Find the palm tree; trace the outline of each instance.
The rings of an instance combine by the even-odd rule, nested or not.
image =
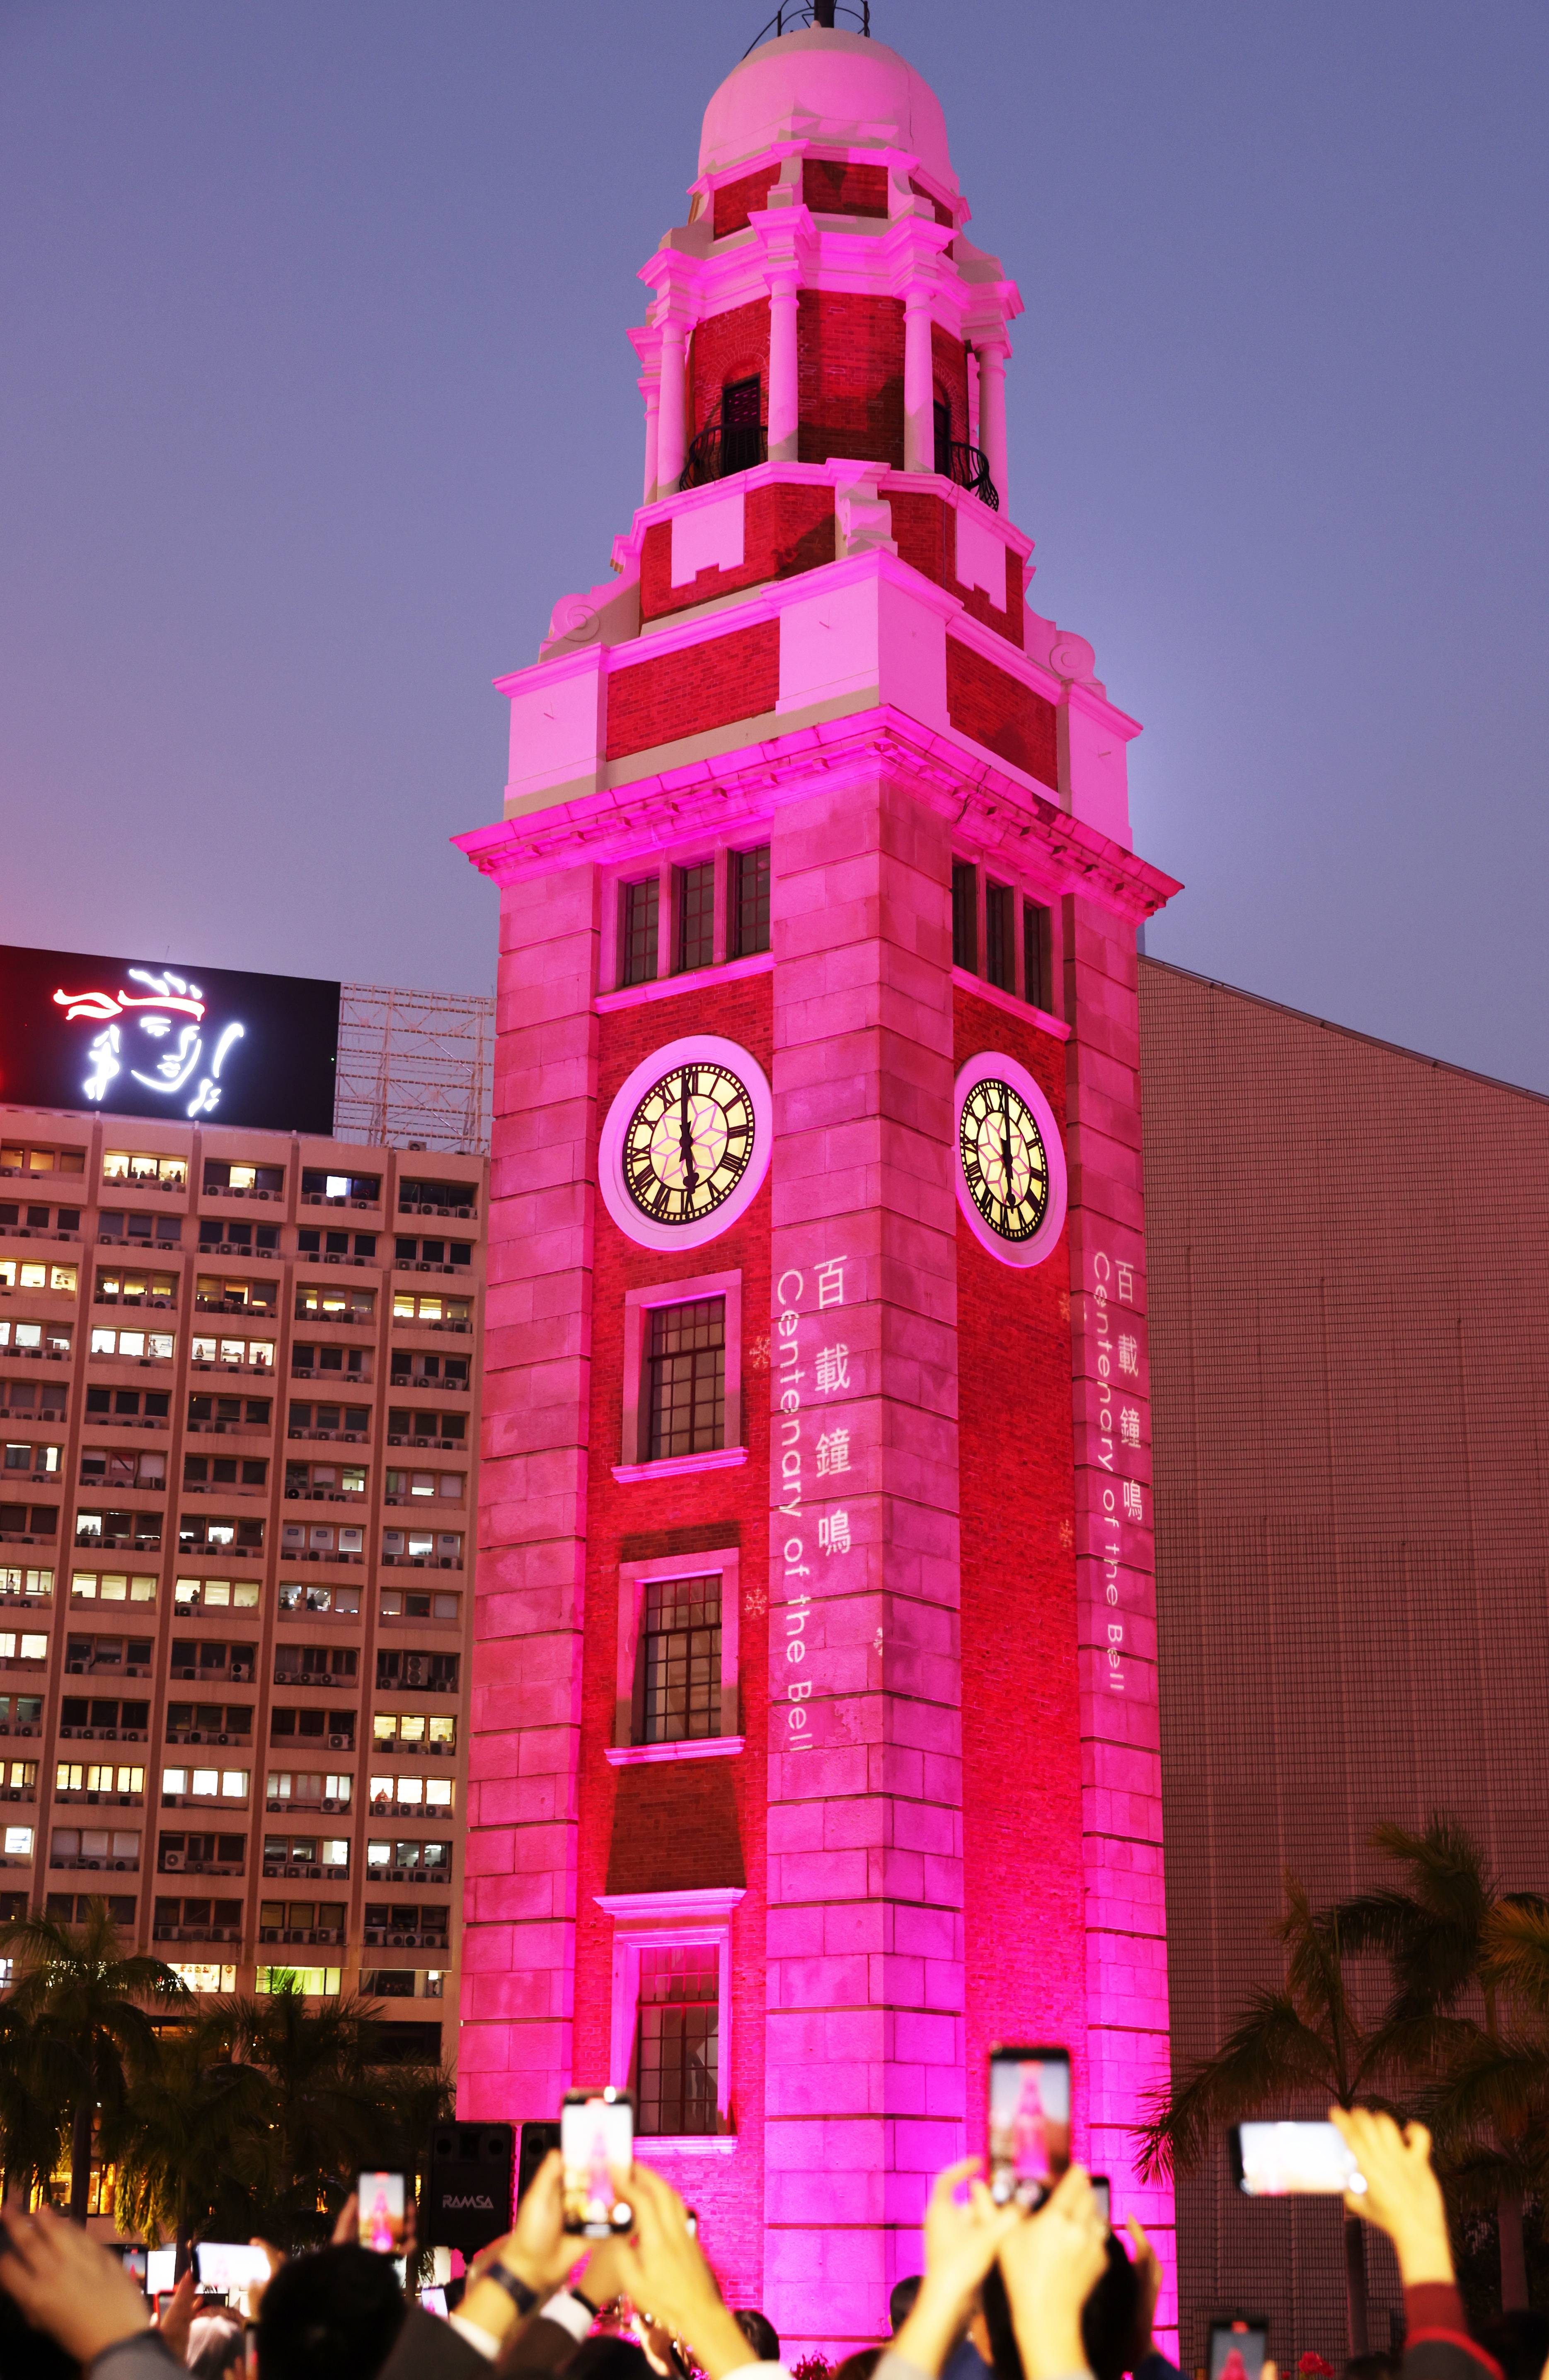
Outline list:
[[[261,2069],[213,2056],[196,2029],[165,2045],[156,2069],[136,2079],[104,2141],[117,2168],[116,2210],[122,2223],[143,2233],[152,2246],[170,2236],[176,2240],[177,2273],[188,2264],[190,2243],[199,2236],[248,2238],[253,2233],[268,2142],[269,2084]]]
[[[18,2017],[8,1999],[0,2002],[0,2201],[17,2192],[28,2196],[56,2169],[62,2144],[59,2090],[50,2087],[45,2044],[41,2044],[32,2027]]]
[[[1539,2006],[1549,2009],[1549,1921],[1538,1898],[1504,1894],[1475,1840],[1454,1819],[1433,1813],[1419,1833],[1390,1823],[1375,1828],[1371,1840],[1403,1870],[1406,1884],[1348,1900],[1337,1912],[1343,1939],[1356,1955],[1379,1951],[1389,1965],[1393,1988],[1382,2026],[1396,2056],[1415,2073],[1432,2077],[1425,2099],[1443,2168],[1458,2197],[1494,2205],[1498,2226],[1503,2310],[1528,2305],[1523,2232],[1523,2197],[1542,2174],[1543,2156],[1533,2153],[1549,2097],[1543,2042],[1502,2021],[1501,1989],[1514,1987],[1531,2002],[1542,1984]],[[1483,2026],[1459,2010],[1475,1991],[1482,2001]]]
[[[258,1998],[231,1998],[217,2004],[198,2029],[201,2052],[262,2075],[266,2130],[249,2164],[266,2236],[290,2248],[326,2235],[333,2211],[348,2193],[350,2173],[372,2161],[387,2122],[392,2083],[372,2071],[370,2056],[376,2003],[354,1995],[311,2009],[295,1979],[276,1974],[274,1989]]]
[[[1352,1948],[1343,1936],[1338,1910],[1314,1910],[1298,1878],[1286,1874],[1286,1912],[1275,1930],[1287,1952],[1285,1982],[1279,1991],[1255,1991],[1217,2053],[1197,2064],[1180,2085],[1153,2095],[1149,2121],[1140,2129],[1141,2175],[1150,2180],[1189,2174],[1201,2167],[1216,2129],[1266,2113],[1281,2113],[1298,2098],[1314,2100],[1320,2114],[1330,2105],[1386,2104],[1372,2085],[1391,2059],[1385,2035],[1364,2030],[1353,2010],[1343,1965]],[[1348,2307],[1351,2355],[1369,2351],[1364,2231],[1359,2217],[1345,2217]]]
[[[67,2131],[71,2220],[83,2225],[87,2216],[94,2124],[99,2107],[110,2122],[117,2116],[131,2079],[152,2069],[158,2053],[157,2033],[148,2008],[173,2010],[191,1998],[182,1981],[162,1961],[140,1954],[124,1955],[104,1900],[93,1898],[82,1924],[75,1927],[35,1913],[10,1921],[0,1931],[0,1948],[9,1949],[17,1969],[6,2003],[10,2019],[31,2034],[35,2073],[53,2095],[61,2139]]]

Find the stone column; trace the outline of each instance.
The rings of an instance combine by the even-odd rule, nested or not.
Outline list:
[[[686,459],[686,375],[687,325],[681,317],[668,313],[662,318],[660,359],[655,497],[659,499],[677,492]]]
[[[598,894],[594,868],[585,866],[503,889],[474,1645],[470,1701],[470,1789],[458,2110],[473,2119],[552,2118],[571,2078],[593,1205],[589,1169],[596,1099]]]
[[[1004,338],[980,342],[976,349],[979,365],[979,444],[984,453],[1004,516],[1009,514],[1005,398],[1005,367],[1009,349]]]
[[[904,427],[904,469],[909,472],[933,472],[934,468],[933,373],[932,353],[932,325],[928,287],[916,280],[905,293]]]
[[[919,2265],[919,2224],[931,2175],[961,2152],[964,2078],[961,1791],[949,828],[878,762],[860,763],[775,816],[771,859],[774,988],[770,1658],[764,2300],[791,2360],[811,2342],[840,2350],[884,2336],[887,2289]]]
[[[799,407],[798,282],[794,272],[773,277],[770,287],[770,353],[768,395],[768,460],[791,463],[798,459]]]
[[[658,373],[642,375],[639,382],[644,405],[645,433],[643,502],[649,504],[654,500],[657,486],[660,385]]]
[[[1135,921],[1072,897],[1062,911],[1067,1013],[1077,1027],[1068,1047],[1069,1221],[1074,1371],[1078,1595],[1081,1671],[1082,1825],[1087,1956],[1086,2106],[1091,2165],[1112,2178],[1116,2206],[1135,2213],[1156,2240],[1165,2278],[1158,2331],[1171,2338],[1177,2318],[1173,2189],[1137,2180],[1133,2131],[1146,2093],[1170,2080],[1145,1290]]]

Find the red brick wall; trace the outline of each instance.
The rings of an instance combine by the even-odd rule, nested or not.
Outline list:
[[[768,190],[778,177],[778,165],[769,165],[718,187],[714,193],[714,237],[720,238],[747,225],[750,211],[761,206]]]
[[[774,709],[779,696],[779,623],[770,620],[612,672],[607,682],[607,759],[612,759]]]
[[[761,412],[767,419],[767,385],[771,313],[767,300],[761,300],[720,313],[701,323],[691,336],[689,357],[689,436],[720,419],[722,391],[728,382],[757,375],[761,378]]]
[[[640,597],[642,619],[654,619],[701,603],[712,597],[767,580],[785,578],[835,560],[834,497],[831,487],[774,482],[749,490],[746,498],[743,565],[730,571],[706,566],[693,581],[675,588],[671,583],[671,522],[658,522],[648,528],[642,544]]]
[[[1057,788],[1057,743],[1055,706],[988,662],[970,647],[949,635],[946,640],[946,683],[948,717],[953,726],[1051,788]]]
[[[821,160],[809,157],[803,160],[802,201],[812,212],[852,216],[886,216],[889,212],[886,167],[841,160]]]
[[[933,374],[937,399],[946,399],[951,412],[951,437],[955,441],[966,443],[969,440],[967,345],[953,336],[939,324],[932,323]]]
[[[888,491],[894,534],[901,558],[961,598],[970,614],[1019,648],[1023,641],[1022,563],[1010,548],[1006,549],[1006,590],[1005,609],[996,611],[983,589],[964,588],[955,576],[956,534],[949,503],[933,494]]]
[[[903,468],[904,443],[903,378],[905,310],[899,299],[802,288],[799,294],[799,460],[816,464],[833,455],[884,462],[893,468]]]
[[[1085,2016],[1069,1284],[1066,1238],[1044,1263],[1023,1272],[995,1262],[958,1217],[957,1255],[961,1645],[969,2147],[982,2150],[987,2051],[994,2040],[1071,2044],[1079,2095]],[[1065,1050],[1061,1042],[956,987],[955,1064],[992,1049],[1018,1059],[1040,1085],[1064,1124]]]
[[[594,1269],[575,2035],[576,2076],[605,2078],[610,2056],[612,1926],[593,1898],[607,1889],[649,1890],[747,1881],[733,1924],[732,2103],[738,2143],[731,2156],[701,2156],[673,2177],[699,2211],[701,2238],[733,2304],[758,2305],[762,2289],[762,2070],[764,2028],[770,1243],[770,1188],[767,1183],[745,1217],[718,1238],[680,1257],[639,1248],[617,1231],[599,1201]],[[740,1712],[747,1750],[736,1757],[615,1770],[603,1757],[613,1733],[617,1645],[617,1566],[622,1561],[730,1545],[740,1546]],[[619,1484],[611,1475],[622,1450],[623,1296],[631,1288],[732,1269],[742,1270],[744,1466],[703,1475]],[[696,978],[694,990],[602,1018],[597,1111],[600,1121],[628,1071],[653,1049],[691,1028],[727,1035],[772,1070],[772,981],[765,976],[714,987]]]

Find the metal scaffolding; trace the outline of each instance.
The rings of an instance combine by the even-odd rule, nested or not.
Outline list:
[[[344,1140],[471,1153],[488,1151],[492,1120],[495,1002],[493,996],[465,995],[346,983],[342,986],[335,1113],[335,1136]]]

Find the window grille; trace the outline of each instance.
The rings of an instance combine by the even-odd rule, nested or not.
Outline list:
[[[639,2130],[646,2135],[713,2134],[717,2124],[719,1950],[710,1944],[643,1950],[640,1961],[637,2053]]]
[[[712,1297],[652,1311],[648,1358],[649,1460],[717,1451],[725,1444],[725,1298]]]

